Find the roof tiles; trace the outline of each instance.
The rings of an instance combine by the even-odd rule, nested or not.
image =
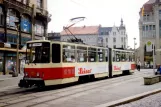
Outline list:
[[[67,30],[66,31],[64,30],[59,34],[64,35],[69,35],[67,34],[71,35],[70,31],[71,32],[73,33],[71,34],[78,35],[91,34],[99,34],[99,26],[84,26],[80,27],[71,27],[69,28],[70,32]]]

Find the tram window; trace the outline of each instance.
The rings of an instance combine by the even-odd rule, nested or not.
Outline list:
[[[129,62],[130,61],[129,58],[129,52],[127,52],[126,55],[126,61]]]
[[[134,57],[135,59],[134,53],[132,53],[132,61],[134,61]]]
[[[31,50],[32,51],[28,54],[26,55],[29,56],[30,63],[49,63],[50,61],[50,43],[46,42],[42,42],[44,43],[31,43],[27,44],[27,48]],[[33,58],[33,53],[35,53],[35,55]],[[27,59],[28,61],[28,58]]]
[[[60,58],[61,60],[60,55],[61,51],[60,48],[60,44],[52,44],[52,62],[55,63],[60,63]]]
[[[105,60],[105,50],[103,49],[98,49],[98,61],[100,62],[104,62]]]
[[[95,48],[88,48],[88,62],[96,62],[97,60],[97,49]]]
[[[113,62],[117,61],[116,60],[116,52],[114,50],[112,54],[113,58]]]
[[[125,52],[121,52],[121,61],[123,61],[124,62],[126,57],[125,54]]]
[[[82,47],[78,46],[77,49],[77,62],[87,62],[87,47]]]
[[[63,57],[62,55],[63,59],[63,62],[75,62],[76,61],[75,58],[75,46],[69,45],[63,45]]]
[[[120,62],[121,60],[121,52],[117,51],[116,52],[115,56],[116,54],[116,62]]]
[[[105,49],[105,61],[108,62],[108,55],[109,57],[108,49]]]
[[[133,61],[132,60],[132,55],[133,54],[129,53],[129,62]]]

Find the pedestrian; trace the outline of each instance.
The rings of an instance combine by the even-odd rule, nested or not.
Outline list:
[[[140,71],[141,63],[142,62],[138,61],[137,66],[137,70]]]
[[[17,77],[18,76],[18,72],[16,72],[16,70],[13,64],[12,68],[13,74],[12,72],[12,77]]]

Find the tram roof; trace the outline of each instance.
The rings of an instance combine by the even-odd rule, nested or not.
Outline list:
[[[73,45],[77,45],[78,47],[78,45],[83,47],[83,46],[97,48],[108,49],[110,48],[96,46],[92,45],[84,44],[75,43],[71,43],[63,41],[59,41],[47,40],[34,40],[26,42],[28,43],[41,42],[48,42],[52,43],[50,42],[54,43],[65,44]],[[112,50],[126,52],[135,52],[133,51],[125,50],[117,49],[112,49]]]

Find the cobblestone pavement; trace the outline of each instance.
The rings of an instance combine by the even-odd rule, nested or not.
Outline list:
[[[123,76],[115,78],[92,82],[84,84],[77,85],[73,85],[65,88],[59,89],[52,88],[48,90],[41,91],[37,91],[37,92],[33,91],[18,93],[11,94],[8,92],[15,90],[20,90],[20,88],[14,89],[13,88],[0,92],[0,106],[15,107],[27,107],[25,106],[32,107],[82,107],[91,107],[114,101],[131,96],[142,93],[148,91],[154,90],[155,89],[160,88],[161,84],[161,83],[159,83],[149,86],[145,86],[143,82],[143,77],[148,75],[152,75],[154,71],[150,70],[141,70],[141,72],[136,71],[133,75]]]
[[[119,107],[161,107],[161,93],[157,93],[159,94],[155,94],[144,98],[130,103],[124,105],[116,106]]]

